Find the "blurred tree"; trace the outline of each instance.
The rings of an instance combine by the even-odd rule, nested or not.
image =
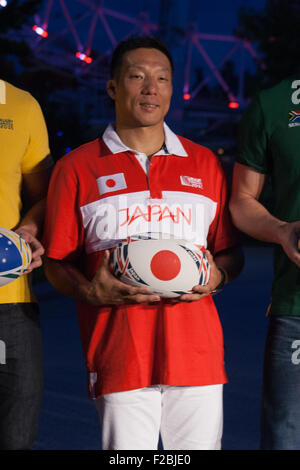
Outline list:
[[[259,69],[258,73],[260,77],[261,85],[266,86],[270,86],[294,73],[299,69],[300,59],[300,0],[267,0],[265,9],[261,11],[251,9],[241,8],[239,12],[238,27],[235,33],[238,37],[249,40],[258,44],[258,48],[262,54],[264,63],[264,67]]]

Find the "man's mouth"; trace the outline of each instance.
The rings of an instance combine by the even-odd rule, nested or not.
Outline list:
[[[156,109],[160,106],[159,105],[146,103],[140,103],[140,106],[145,109],[152,110]]]

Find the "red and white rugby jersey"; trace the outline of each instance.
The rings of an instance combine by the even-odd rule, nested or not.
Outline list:
[[[236,233],[231,224],[226,203],[226,183],[223,170],[217,158],[211,151],[175,134],[164,124],[165,138],[164,148],[149,160],[146,155],[134,151],[124,146],[111,125],[107,128],[102,138],[81,146],[58,161],[51,179],[48,197],[44,236],[47,257],[75,262],[91,280],[100,265],[104,249],[112,247],[118,240],[133,234],[149,232],[163,232],[194,241],[209,248],[213,254],[236,244]],[[187,385],[200,385],[226,382],[223,360],[223,347],[222,332],[218,316],[211,297],[207,297],[198,302],[169,304],[163,300],[159,305],[132,305],[95,307],[78,302],[78,315],[82,341],[90,377],[90,393],[95,397],[108,393],[144,387],[152,384]]]

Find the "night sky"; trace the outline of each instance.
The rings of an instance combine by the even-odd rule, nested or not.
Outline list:
[[[111,51],[115,44],[129,34],[141,34],[141,30],[129,21],[123,21],[108,13],[104,15],[107,27],[97,17],[94,31],[91,35],[92,26],[95,15],[94,10],[88,6],[96,4],[92,0],[63,0],[67,8],[74,25],[74,29],[68,24],[60,0],[54,0],[49,15],[49,21],[47,27],[50,36],[45,40],[38,37],[29,29],[26,39],[29,39],[34,47],[35,52],[41,52],[41,59],[52,60],[53,65],[58,66],[77,62],[74,58],[76,50],[81,49],[84,53],[91,46],[91,54],[94,59],[105,54],[110,55]],[[265,5],[266,0],[206,0],[174,0],[165,2],[165,5],[172,5],[169,14],[169,21],[172,26],[187,32],[192,26],[199,33],[231,35],[237,25],[238,9],[242,7],[262,9]],[[103,8],[118,14],[125,15],[133,19],[137,19],[142,12],[146,14],[149,24],[158,25],[163,2],[159,0],[145,0],[126,2],[118,0],[104,0],[100,3]],[[183,68],[186,62],[187,36],[172,33],[171,40],[168,44],[179,65]],[[232,46],[233,43],[203,40],[203,46],[213,61],[217,65]],[[33,21],[39,25],[43,24],[47,15],[47,8],[49,0],[44,1]],[[206,67],[198,52],[193,51],[192,58],[192,69],[198,66]],[[253,61],[247,52],[246,57],[246,63],[248,67],[253,67]],[[155,29],[149,29],[150,33],[155,34]],[[52,57],[46,53],[51,49]],[[239,57],[232,57],[238,63]]]
[[[231,35],[237,24],[237,14],[240,7],[263,9],[267,0],[185,0],[174,0],[168,3],[173,4],[170,16],[173,25],[186,28],[188,24],[195,23],[199,32],[215,34],[222,34]],[[159,20],[161,0],[145,0],[126,2],[118,0],[102,0],[102,7],[135,18],[142,12],[147,12],[150,22],[157,24]],[[88,15],[75,26],[82,44],[87,45],[92,16],[88,14],[88,5],[94,2],[91,0],[63,0],[73,20],[78,19],[85,11]],[[59,0],[54,0],[49,19],[48,31],[54,34],[61,34],[66,40],[63,47],[73,46],[74,38],[69,30],[68,34],[63,33],[67,23]],[[132,27],[131,23],[119,21],[112,16],[106,15],[106,19],[116,41],[120,40],[123,34],[127,34]],[[95,31],[93,45],[95,49],[105,50],[111,43],[99,19]],[[38,22],[43,23],[49,0],[44,0],[36,18]]]
[[[198,9],[195,7],[195,17],[200,30],[203,32],[219,34],[231,34],[237,23],[237,14],[240,7],[263,9],[266,3],[266,0],[230,0],[226,1],[218,0],[209,0],[205,1],[201,0],[200,1],[192,0],[192,5],[198,5]]]

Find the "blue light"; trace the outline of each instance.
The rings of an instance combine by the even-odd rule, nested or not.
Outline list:
[[[63,132],[61,131],[57,131],[57,136],[59,136],[59,137],[63,135]]]
[[[65,149],[66,154],[67,153],[68,153],[72,151],[72,148],[68,147]]]

